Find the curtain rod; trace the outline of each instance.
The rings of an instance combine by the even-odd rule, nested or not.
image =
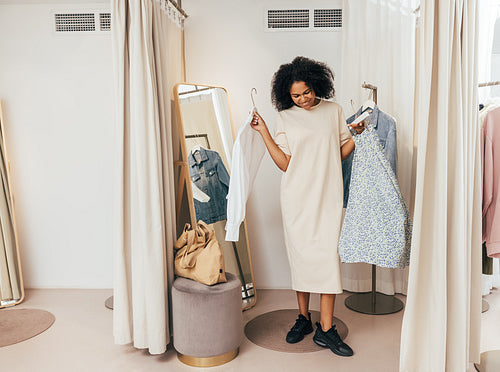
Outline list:
[[[186,18],[188,18],[189,17],[187,13],[182,9],[181,0],[178,0],[178,4],[176,1],[172,0],[167,0],[168,2],[174,6],[177,10],[178,11]]]
[[[500,81],[492,81],[494,82],[490,82],[482,83],[478,84],[478,87],[480,87],[493,86],[500,85]]]

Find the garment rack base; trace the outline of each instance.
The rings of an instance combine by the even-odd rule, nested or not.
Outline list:
[[[482,313],[483,313],[489,310],[490,307],[488,302],[486,300],[482,299]]]
[[[403,302],[393,296],[384,294],[377,292],[374,295],[371,291],[366,293],[355,293],[345,299],[345,306],[354,311],[361,313],[375,315],[381,315],[395,313],[401,311],[404,306]]]
[[[500,371],[500,350],[492,350],[481,353],[480,364],[474,364],[477,371],[482,372],[495,372]]]
[[[113,296],[109,297],[105,302],[105,307],[112,310],[114,309],[114,300]]]

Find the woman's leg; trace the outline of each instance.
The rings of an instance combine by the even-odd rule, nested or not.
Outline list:
[[[321,310],[320,319],[320,324],[317,323],[317,329],[313,339],[314,342],[320,346],[329,348],[334,353],[341,356],[353,356],[353,350],[344,342],[342,340],[337,330],[333,325],[333,313],[336,294],[321,294],[320,305]]]
[[[297,296],[297,299],[299,307],[299,311],[300,313],[301,314],[307,318],[309,318],[308,312],[309,306],[310,293],[308,292],[303,292],[298,291],[296,292]]]
[[[332,327],[333,323],[333,314],[336,294],[321,294],[320,303],[320,321],[323,331],[328,331]]]

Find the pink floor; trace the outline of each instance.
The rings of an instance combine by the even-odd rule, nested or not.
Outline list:
[[[112,290],[39,289],[27,291],[26,300],[15,308],[40,308],[51,312],[57,317],[54,325],[45,332],[25,342],[0,348],[0,359],[1,371],[43,372],[76,371],[194,371],[205,370],[184,365],[177,360],[175,350],[169,350],[161,356],[150,356],[147,351],[136,349],[129,345],[122,346],[114,344],[112,333],[112,311],[104,307],[105,300],[112,294]],[[274,352],[255,345],[245,338],[240,348],[240,356],[223,366],[208,368],[207,371],[264,371],[311,372],[315,371],[382,372],[398,372],[400,333],[403,312],[380,316],[365,315],[351,311],[344,306],[345,294],[337,297],[335,315],[344,321],[349,328],[348,343],[356,352],[352,358],[343,358],[336,356],[328,350],[299,354]],[[481,351],[500,349],[500,290],[494,290],[492,294],[484,298],[490,303],[490,310],[482,315],[482,332]],[[296,307],[295,293],[290,290],[259,290],[257,307],[244,312],[244,323],[258,315],[272,310]],[[317,310],[319,306],[319,297],[311,296],[311,308]],[[471,365],[468,372],[476,371]],[[405,296],[397,296],[404,302]]]

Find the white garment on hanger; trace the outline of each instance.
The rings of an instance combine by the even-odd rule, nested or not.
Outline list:
[[[205,149],[202,145],[198,144],[195,144],[192,148],[190,152],[192,153],[196,152],[196,151],[201,149],[201,148]]]
[[[197,187],[195,183],[191,181],[191,185],[194,199],[200,202],[206,202],[210,201],[210,197]]]
[[[374,109],[375,105],[375,102],[373,100],[369,99],[363,103],[362,107],[362,111],[366,110],[368,108]]]
[[[251,123],[253,116],[253,110],[239,131],[233,147],[230,182],[228,194],[226,230],[226,241],[239,241],[239,227],[245,216],[247,200],[252,188],[257,172],[266,149],[264,142],[257,131],[251,128]]]

